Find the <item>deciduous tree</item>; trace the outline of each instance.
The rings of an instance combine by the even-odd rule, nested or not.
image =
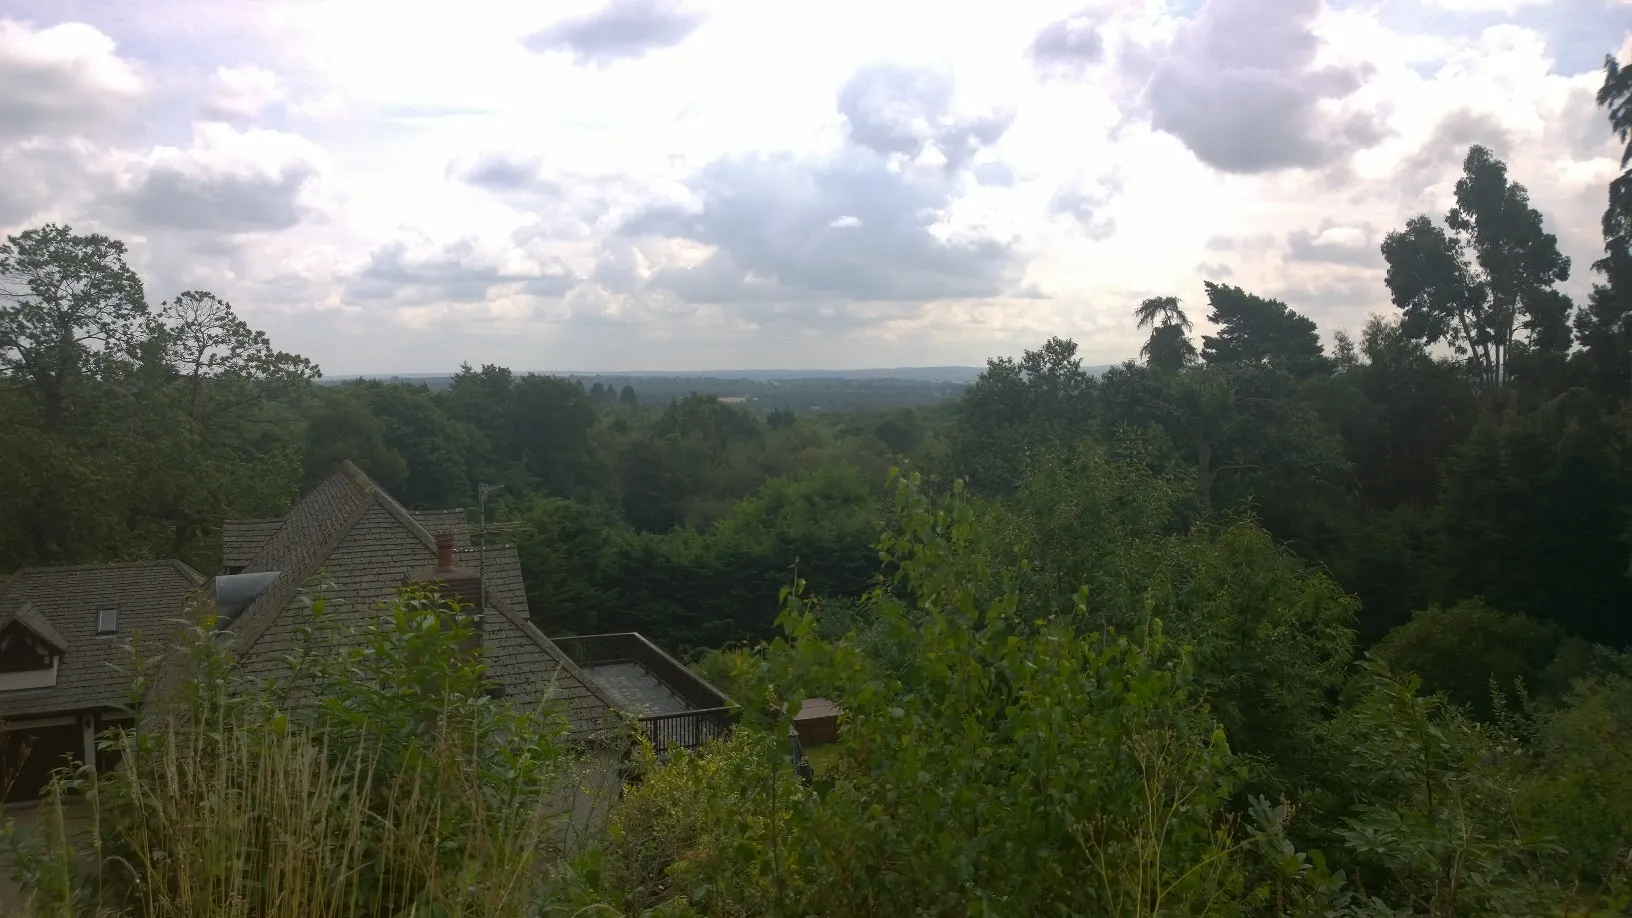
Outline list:
[[[1388,234],[1381,249],[1388,266],[1385,280],[1395,305],[1403,311],[1405,334],[1428,343],[1446,342],[1466,361],[1490,407],[1497,407],[1508,384],[1512,358],[1560,353],[1568,347],[1569,302],[1553,286],[1569,278],[1570,260],[1559,251],[1557,237],[1545,231],[1540,212],[1531,206],[1525,186],[1509,181],[1506,166],[1485,147],[1471,146],[1464,163],[1464,173],[1455,186],[1456,206],[1448,213],[1443,229],[1425,215],[1411,219],[1403,230]]]
[[[11,236],[0,247],[0,368],[23,379],[35,395],[43,424],[54,429],[64,423],[66,403],[83,377],[96,375],[102,364],[130,359],[150,332],[149,313],[142,282],[125,261],[126,244],[100,234],[75,234],[67,225],[49,224]]]

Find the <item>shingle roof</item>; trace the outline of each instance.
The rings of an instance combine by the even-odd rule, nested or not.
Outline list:
[[[257,553],[284,524],[283,518],[229,520],[224,523],[222,533],[222,568],[246,567]],[[471,546],[470,529],[465,511],[461,509],[424,511],[411,510],[407,513],[432,534],[447,532],[454,535],[456,549]]]
[[[131,681],[119,668],[132,662],[128,644],[139,634],[142,646],[152,648],[166,644],[183,613],[188,596],[201,586],[204,578],[183,563],[174,561],[147,562],[22,569],[0,591],[0,614],[28,623],[18,612],[24,605],[30,608],[22,614],[46,622],[66,648],[59,663],[54,687],[0,692],[0,718],[10,719],[124,705]],[[118,608],[118,633],[98,636],[97,631],[99,609]]]
[[[424,511],[420,510],[408,510],[409,515],[424,528],[434,536],[442,532],[451,533],[454,537],[455,548],[467,548],[471,546],[470,527],[466,512],[462,509]]]
[[[68,649],[68,644],[51,623],[35,610],[31,602],[24,601],[9,612],[0,615],[0,631],[14,621],[26,628],[61,654]]]
[[[518,554],[514,545],[488,545],[484,558],[480,548],[463,548],[455,550],[456,562],[472,570],[481,569],[489,596],[496,596],[507,604],[523,618],[530,620],[530,613]]]
[[[227,520],[223,525],[221,536],[222,546],[222,568],[228,568],[246,566],[256,552],[284,524],[282,519],[272,518],[268,519],[247,519]]]
[[[245,672],[260,676],[273,674],[293,647],[304,619],[301,605],[295,601],[304,583],[322,571],[326,585],[322,592],[333,620],[360,625],[402,585],[408,573],[436,562],[435,536],[410,513],[349,462],[295,505],[277,531],[271,534],[248,560],[245,573],[281,571],[279,578],[237,619],[234,628]],[[527,619],[527,608],[514,547],[488,548],[488,614],[484,616],[483,642],[490,675],[505,686],[507,701],[535,706],[548,699],[563,706],[576,735],[596,730],[611,722],[612,700]],[[453,521],[432,518],[432,525]],[[468,546],[468,525],[463,538]]]

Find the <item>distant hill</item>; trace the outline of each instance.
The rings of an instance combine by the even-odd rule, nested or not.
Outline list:
[[[658,370],[643,371],[555,370],[527,371],[534,374],[562,376],[572,378],[664,379],[685,378],[718,380],[739,379],[762,381],[770,380],[819,379],[894,379],[933,382],[971,383],[978,377],[985,367],[945,366],[941,367],[907,367],[846,370],[796,369],[749,370],[706,370],[684,371]],[[399,373],[395,374],[341,374],[332,378],[338,381],[361,379],[398,379],[424,382],[438,388],[431,380],[451,380],[452,373]]]
[[[957,399],[985,368],[945,366],[839,370],[648,371],[623,373],[554,371],[547,374],[578,380],[587,390],[598,386],[619,391],[625,386],[632,386],[641,405],[662,405],[694,393],[711,394],[759,413],[778,408],[803,412],[847,412],[936,405]],[[342,384],[359,380],[398,381],[443,391],[452,385],[452,374],[378,374],[326,377],[324,383]],[[1084,369],[1095,376],[1107,368],[1098,366]]]
[[[755,381],[837,379],[862,380],[904,380],[933,383],[973,383],[986,367],[964,366],[938,366],[934,367],[903,367],[842,370],[800,369],[675,371],[667,370],[629,371],[527,371],[534,374],[561,376],[587,380],[615,378],[620,380],[645,379],[751,380]],[[344,374],[331,377],[328,381],[345,381],[358,379],[399,380],[421,382],[434,389],[447,387],[453,374],[441,373],[400,373],[396,374]],[[1086,366],[1084,371],[1096,376],[1108,369],[1110,365]]]
[[[907,367],[842,370],[806,369],[674,371],[635,371],[617,372],[595,371],[573,371],[555,374],[583,378],[606,377],[631,378],[691,378],[768,380],[823,379],[879,380],[892,379],[932,382],[972,383],[983,371],[985,367],[953,366],[935,367]]]

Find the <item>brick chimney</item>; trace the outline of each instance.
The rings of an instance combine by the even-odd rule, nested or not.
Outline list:
[[[456,564],[454,554],[454,535],[444,531],[436,536],[437,560],[434,565],[409,574],[408,580],[425,586],[437,593],[447,602],[457,602],[461,611],[472,617],[471,624],[475,632],[465,650],[473,650],[482,643],[483,610],[481,606],[482,588],[481,575],[477,570]]]

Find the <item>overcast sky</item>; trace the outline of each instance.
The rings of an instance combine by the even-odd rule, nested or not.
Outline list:
[[[891,0],[553,0],[549,2],[316,0],[0,0],[0,233],[53,221],[126,239],[154,304],[190,288],[216,292],[280,347],[310,356],[330,374],[440,371],[489,361],[521,370],[827,368],[981,363],[1061,335],[1076,338],[1088,363],[1118,362],[1139,350],[1130,310],[1147,295],[1178,295],[1200,320],[1206,279],[1281,298],[1331,332],[1389,309],[1378,244],[1414,213],[1444,214],[1468,144],[1484,143],[1505,159],[1576,263],[1569,292],[1584,297],[1619,148],[1593,98],[1606,52],[1632,58],[1632,0],[1192,0],[1103,2]]]

